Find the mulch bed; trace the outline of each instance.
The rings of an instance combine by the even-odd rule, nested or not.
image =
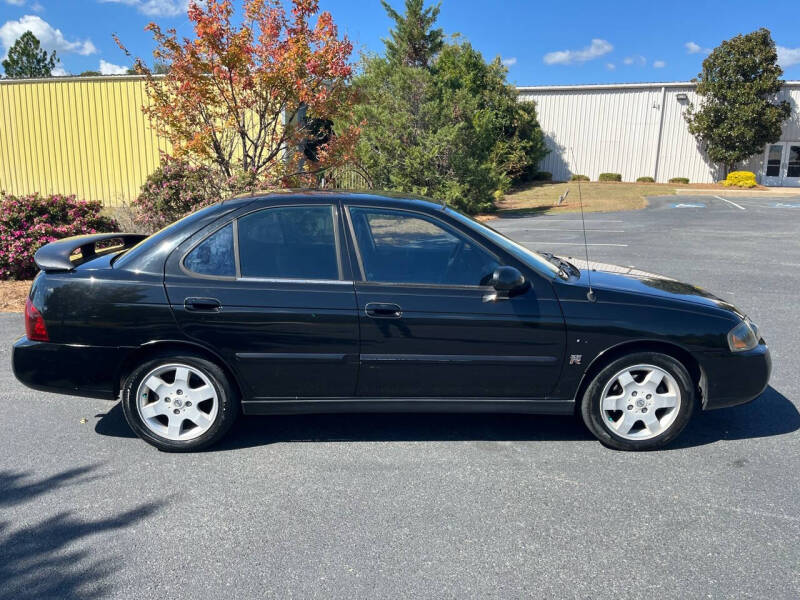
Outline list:
[[[32,281],[23,280],[21,281],[0,281],[0,312],[23,312],[24,310],[26,299],[30,290]]]

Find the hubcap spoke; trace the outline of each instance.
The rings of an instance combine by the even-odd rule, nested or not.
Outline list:
[[[603,410],[612,411],[619,410],[624,407],[621,406],[625,398],[624,394],[616,396],[608,396],[603,399]]]
[[[167,433],[170,438],[175,439],[179,438],[184,418],[182,415],[170,415],[169,420],[168,429]]]
[[[141,412],[143,417],[148,419],[153,418],[159,415],[165,414],[165,403],[157,401],[141,407]]]
[[[633,377],[629,371],[626,371],[621,374],[617,378],[619,382],[623,389],[627,389],[630,385],[636,383]]]
[[[654,397],[653,409],[655,410],[661,408],[672,408],[676,406],[678,401],[677,395],[673,392],[669,392],[664,394],[656,394]]]
[[[655,434],[660,433],[662,428],[659,420],[656,416],[654,411],[651,411],[642,415],[642,420],[648,430],[651,434]]]
[[[186,419],[192,422],[197,426],[203,428],[207,428],[211,425],[213,421],[209,415],[199,410],[196,410],[186,413]]]
[[[665,374],[661,371],[652,370],[648,373],[643,381],[642,385],[653,390],[657,388],[663,380]]]
[[[175,384],[181,384],[185,386],[188,386],[189,373],[189,369],[185,367],[179,367],[175,369]]]
[[[632,428],[636,421],[636,419],[631,413],[626,411],[620,419],[614,424],[614,428],[617,433],[624,435],[628,434]]]
[[[188,392],[191,398],[196,402],[201,402],[210,398],[214,395],[214,391],[212,387],[208,385],[204,385],[197,388],[190,388]]]
[[[144,385],[146,387],[157,394],[161,397],[165,395],[165,393],[169,386],[164,380],[157,376],[152,375],[145,380]]]

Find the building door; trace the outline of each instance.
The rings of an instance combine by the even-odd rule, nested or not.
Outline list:
[[[800,186],[800,142],[779,142],[767,146],[765,157],[765,163],[763,183],[769,186]]]

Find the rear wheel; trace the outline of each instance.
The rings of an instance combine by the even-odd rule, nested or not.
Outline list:
[[[122,404],[126,419],[136,435],[163,451],[182,452],[198,450],[208,447],[226,434],[238,415],[239,403],[233,388],[222,370],[215,364],[201,357],[192,355],[161,355],[147,361],[130,374],[124,386]]]
[[[686,426],[694,411],[696,400],[692,380],[685,367],[673,357],[658,353],[635,353],[614,361],[599,372],[587,388],[581,403],[581,412],[585,424],[600,441],[610,447],[622,450],[650,450],[660,448],[674,440]]]

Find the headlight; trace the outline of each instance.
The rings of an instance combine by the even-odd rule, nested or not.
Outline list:
[[[758,345],[758,340],[757,327],[747,319],[729,331],[727,336],[730,349],[733,352],[740,352],[750,350],[754,348]]]

